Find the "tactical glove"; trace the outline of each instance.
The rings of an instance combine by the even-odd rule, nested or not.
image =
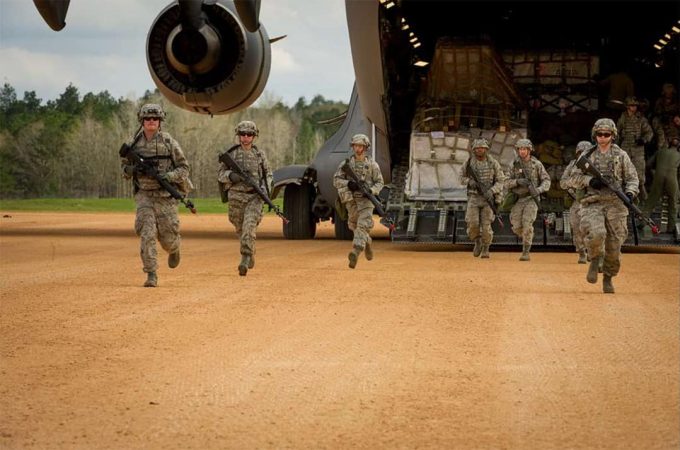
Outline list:
[[[238,183],[244,180],[243,179],[238,173],[232,172],[228,175],[229,179],[232,183]]]
[[[353,192],[355,192],[359,190],[359,186],[354,180],[350,180],[347,185],[348,189]]]
[[[532,186],[529,186],[529,191],[531,196],[534,197],[538,197],[539,195],[539,193],[537,189]]]
[[[132,177],[135,173],[135,166],[133,165],[125,165],[123,168],[123,170],[124,174],[130,177]]]
[[[646,142],[645,141],[643,138],[639,138],[635,140],[636,145],[641,146],[645,145]]]
[[[490,203],[495,203],[495,198],[494,194],[490,191],[487,191],[484,195],[485,199]]]
[[[168,182],[174,182],[175,172],[173,171],[172,171],[164,173],[161,177],[162,179]]]
[[[528,180],[525,178],[521,178],[517,179],[517,184],[518,186],[522,186],[525,187],[530,185],[529,180]]]
[[[626,192],[625,194],[631,202],[632,203],[635,197],[635,195],[631,192]]]
[[[604,185],[600,179],[595,177],[593,177],[589,182],[589,186],[594,189],[599,190],[603,188],[605,186]]]

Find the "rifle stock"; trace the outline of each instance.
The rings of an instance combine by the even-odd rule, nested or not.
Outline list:
[[[260,198],[274,211],[276,215],[280,217],[285,224],[289,223],[289,219],[285,216],[278,206],[274,204],[267,194],[262,188],[252,177],[249,173],[245,172],[231,156],[228,150],[219,155],[219,161],[221,162],[233,172],[240,176],[246,184],[253,188]]]
[[[346,176],[357,184],[363,195],[373,204],[376,214],[381,217],[380,223],[392,231],[396,228],[393,219],[388,216],[381,202],[371,191],[364,181],[360,180],[349,164],[349,160],[345,160],[342,169]]]
[[[134,165],[136,170],[143,174],[154,178],[164,190],[165,190],[174,198],[182,203],[190,210],[192,214],[196,214],[196,209],[194,204],[177,190],[173,185],[162,177],[155,166],[151,162],[147,161],[137,152],[132,150],[142,135],[141,125],[131,145],[123,144],[118,152],[120,156],[127,159]]]
[[[588,174],[599,180],[605,186],[613,192],[624,204],[634,216],[636,216],[647,224],[651,229],[654,234],[659,234],[660,230],[657,224],[650,218],[645,215],[628,197],[623,191],[604,177],[594,165],[593,166],[588,158],[596,146],[587,152],[584,152],[577,160],[576,165],[584,174]]]

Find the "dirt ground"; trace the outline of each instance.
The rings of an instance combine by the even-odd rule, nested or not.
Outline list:
[[[530,263],[519,263],[517,252],[493,252],[489,260],[474,258],[466,247],[398,245],[390,243],[384,230],[377,230],[376,257],[371,263],[362,258],[354,271],[346,268],[350,242],[333,240],[332,224],[323,224],[315,241],[285,241],[278,217],[266,216],[258,235],[257,266],[244,277],[238,277],[238,242],[224,215],[182,216],[183,241],[181,266],[168,270],[163,252],[158,289],[144,288],[133,214],[1,213],[0,226],[0,448],[144,449],[265,448],[499,448],[517,449],[582,448],[677,449],[680,445],[680,259],[677,248],[657,253],[625,253],[621,275],[614,279],[617,293],[609,296],[585,281],[586,265],[576,265],[576,254],[565,252],[534,252]]]

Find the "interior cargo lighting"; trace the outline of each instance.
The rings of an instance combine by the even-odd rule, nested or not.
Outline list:
[[[678,26],[673,26],[672,29],[672,31],[676,33],[680,33],[680,28],[676,27]]]
[[[419,60],[413,63],[415,64],[412,65],[419,67],[424,67],[428,65],[430,63],[425,61]]]
[[[411,41],[409,42],[414,43],[418,41],[418,38],[416,37],[414,37],[409,40]]]
[[[659,43],[660,43],[664,45],[666,45],[668,42],[667,41],[663,39],[659,39]]]
[[[412,32],[409,32],[409,37],[413,37],[414,36],[414,32],[410,31]]]
[[[413,47],[414,49],[420,47],[421,45],[421,43],[419,42],[417,42],[413,44]]]
[[[658,44],[654,44],[653,47],[658,50],[661,50],[662,48],[663,47]]]
[[[396,5],[395,4],[393,1],[390,1],[384,5],[386,9],[389,9]]]
[[[669,40],[671,39],[671,35],[669,34],[665,34],[664,37]]]
[[[401,29],[404,30],[408,30],[410,28],[408,24],[403,24],[405,25],[402,25]]]

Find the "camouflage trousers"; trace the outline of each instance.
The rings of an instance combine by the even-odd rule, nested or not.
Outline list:
[[[348,228],[354,232],[353,246],[363,249],[372,243],[372,239],[370,236],[370,230],[374,227],[373,214],[374,205],[366,197],[355,197],[350,201],[345,203],[348,213]]]
[[[255,255],[256,230],[262,218],[263,214],[262,210],[264,202],[257,194],[234,191],[229,191],[229,206],[228,217],[230,222],[235,226],[235,230],[240,240],[240,251],[241,255]]]
[[[135,232],[141,238],[140,251],[144,272],[155,272],[158,268],[157,259],[156,238],[164,250],[169,253],[179,250],[181,240],[179,231],[180,227],[178,212],[178,201],[169,196],[162,196],[160,191],[149,191],[139,190],[135,196],[136,209]]]
[[[644,147],[640,146],[641,147],[635,146],[629,150],[625,150],[629,155],[632,162],[636,169],[638,175],[640,190],[642,192],[645,185],[646,180],[646,176],[645,171],[646,165],[645,152]]]
[[[581,209],[581,205],[578,201],[574,201],[569,211],[569,221],[571,229],[573,243],[574,243],[576,251],[579,253],[586,249],[584,238],[583,234],[581,230],[581,219],[580,215]]]
[[[656,174],[652,183],[649,195],[645,203],[644,210],[648,215],[661,199],[662,195],[666,193],[669,199],[668,204],[668,227],[667,231],[671,232],[675,228],[677,217],[677,205],[679,193],[679,189],[678,182],[674,174],[669,175],[661,174]]]
[[[620,269],[621,246],[626,239],[628,234],[627,224],[628,210],[619,198],[610,198],[588,203],[588,197],[582,201],[581,213],[581,228],[590,259],[594,259],[600,256],[604,250],[603,274],[616,277]]]
[[[465,220],[467,227],[467,234],[470,240],[475,241],[480,235],[482,244],[491,244],[493,237],[493,231],[491,225],[495,217],[495,215],[483,196],[472,194],[468,197],[467,207],[465,215]]]
[[[534,223],[537,215],[538,209],[537,205],[530,196],[527,196],[519,199],[513,206],[510,213],[510,219],[513,231],[517,236],[522,238],[523,243],[528,244],[532,244],[534,233]]]

